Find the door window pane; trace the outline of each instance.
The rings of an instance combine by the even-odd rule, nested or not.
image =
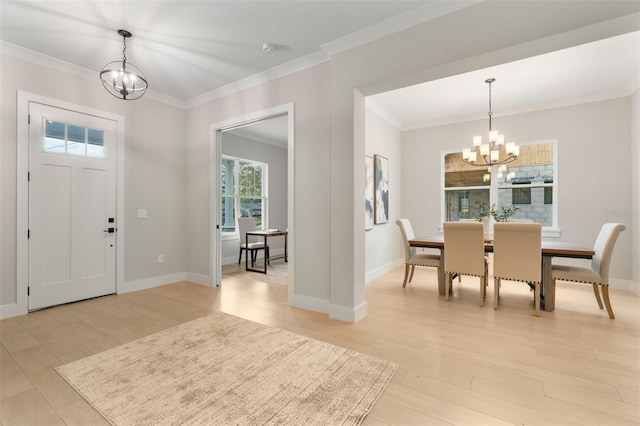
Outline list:
[[[67,125],[67,153],[74,155],[80,155],[84,156],[86,152],[85,149],[85,129],[87,128],[71,125]]]
[[[66,141],[66,127],[65,123],[56,122],[48,120],[45,120],[45,131],[44,150],[48,152],[63,153],[65,152],[66,147],[65,139]]]
[[[105,158],[104,147],[104,130],[93,129],[62,122],[44,119],[44,133],[43,150],[50,153],[65,154],[77,156],[87,156],[97,158]]]
[[[87,151],[87,156],[94,157],[104,158],[104,131],[88,128]]]

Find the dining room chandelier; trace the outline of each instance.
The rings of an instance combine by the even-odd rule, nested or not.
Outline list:
[[[519,146],[514,142],[504,142],[504,135],[492,129],[491,83],[495,82],[495,78],[489,78],[484,82],[489,84],[489,109],[488,113],[489,121],[489,126],[488,143],[483,143],[482,136],[473,136],[473,148],[469,148],[463,149],[462,155],[463,161],[470,165],[484,167],[490,167],[494,165],[510,163],[516,160],[519,155]]]
[[[131,32],[119,28],[118,34],[123,37],[123,57],[121,61],[113,61],[106,64],[100,73],[100,77],[103,85],[108,92],[119,99],[128,100],[134,100],[143,96],[148,87],[148,83],[142,72],[134,65],[127,61],[126,54],[126,39],[132,37]]]

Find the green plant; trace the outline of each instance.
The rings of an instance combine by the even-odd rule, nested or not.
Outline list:
[[[513,216],[519,209],[515,206],[506,207],[502,206],[499,211],[493,203],[490,207],[486,201],[475,200],[474,207],[477,213],[475,218],[479,221],[481,221],[483,217],[487,217],[491,216],[498,222],[507,222],[511,216]]]

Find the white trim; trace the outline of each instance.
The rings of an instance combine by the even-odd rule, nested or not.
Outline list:
[[[614,289],[625,290],[630,291],[639,296],[640,296],[640,283],[629,279],[610,278],[609,283],[609,288]]]
[[[288,275],[288,304],[294,304],[295,284],[295,223],[294,218],[295,182],[295,132],[295,104],[292,102],[215,123],[210,125],[210,188],[209,193],[213,195],[210,201],[210,230],[209,234],[210,244],[210,276],[220,282],[221,267],[223,263],[221,247],[222,233],[218,223],[218,213],[220,209],[220,180],[219,163],[221,156],[221,144],[220,135],[222,131],[287,113],[288,135],[287,153],[288,157],[287,165],[288,173],[288,203],[287,207],[288,217],[288,223],[287,227],[288,233],[288,258],[289,262]],[[213,229],[217,230],[218,238],[212,238]]]
[[[196,96],[186,101],[184,108],[188,109],[193,108],[236,93],[268,82],[323,63],[331,60],[324,51],[319,51],[303,57],[275,67],[266,71],[252,75],[198,96]]]
[[[316,312],[327,313],[329,312],[329,301],[324,299],[317,298],[296,294],[293,298],[293,305],[304,309],[311,310]]]
[[[205,286],[210,286],[211,281],[211,277],[206,275],[189,272],[186,272],[185,275],[186,276],[185,280],[190,282],[192,283],[199,284]]]
[[[27,312],[17,303],[12,303],[8,304],[0,305],[0,319],[4,319],[13,317],[26,314]]]
[[[29,168],[28,150],[29,142],[29,129],[28,118],[30,101],[111,120],[116,122],[117,154],[116,177],[116,214],[118,230],[116,240],[116,292],[120,294],[124,282],[125,230],[124,191],[125,149],[125,117],[121,115],[107,112],[80,105],[38,95],[18,90],[17,95],[17,176],[22,178],[17,179],[17,235],[16,272],[17,310],[18,314],[26,314],[28,310],[27,288],[28,284],[28,243],[26,238],[28,227],[28,184],[26,179]]]
[[[189,109],[212,101],[265,83],[323,63],[329,61],[332,56],[358,46],[457,11],[481,2],[482,0],[469,0],[459,1],[437,0],[423,7],[417,8],[405,13],[325,44],[317,51],[305,56],[241,79],[203,94],[184,100],[151,90],[147,90],[145,97],[182,109]],[[0,52],[17,58],[96,82],[99,71],[87,69],[4,41],[0,41]]]
[[[397,259],[393,261],[369,271],[365,275],[365,284],[395,269],[405,264],[404,259]]]
[[[416,8],[397,16],[378,23],[366,28],[333,41],[321,45],[322,49],[332,56],[353,48],[424,23],[455,12],[482,2],[483,0],[449,1],[448,0],[436,0],[422,7]]]
[[[0,40],[0,53],[6,54],[13,57],[62,72],[92,81],[97,83],[99,72],[75,65],[16,45]],[[147,90],[145,97],[176,107],[184,109],[188,108],[185,101],[151,90]]]
[[[368,308],[367,302],[365,301],[358,306],[354,308],[347,307],[339,305],[331,304],[329,307],[329,317],[335,319],[341,320],[346,322],[355,323],[366,316]]]
[[[178,273],[130,281],[126,282],[118,292],[118,294],[122,294],[151,288],[184,281],[187,281],[187,272]]]

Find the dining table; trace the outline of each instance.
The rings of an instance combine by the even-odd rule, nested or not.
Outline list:
[[[245,270],[267,274],[267,269],[268,263],[272,260],[276,259],[283,258],[285,262],[288,262],[288,249],[287,245],[288,235],[288,230],[269,229],[267,230],[259,230],[246,232],[246,237],[245,241],[249,241],[249,236],[254,236],[263,238],[264,246],[267,247],[268,245],[268,238],[275,237],[284,236],[284,255],[280,256],[274,257],[269,256],[265,258],[263,270],[259,269],[253,268],[253,261],[252,263],[252,267],[249,267],[248,256],[245,256]]]
[[[553,290],[552,260],[554,257],[565,258],[592,259],[595,254],[594,250],[579,243],[548,241],[543,240],[541,244],[541,252],[542,256],[541,267],[541,309],[551,312],[555,309],[555,294]],[[438,287],[440,295],[444,295],[445,291],[444,249],[445,243],[443,234],[442,235],[426,236],[415,237],[408,242],[411,247],[437,249],[440,251],[440,265],[438,269]],[[485,252],[489,253],[493,253],[493,240],[485,241]]]

